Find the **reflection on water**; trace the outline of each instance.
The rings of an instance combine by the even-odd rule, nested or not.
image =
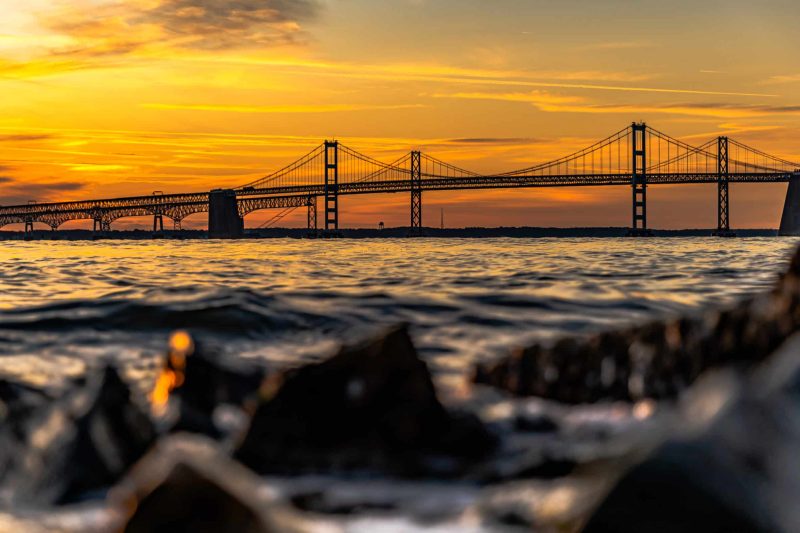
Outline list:
[[[440,378],[461,375],[473,360],[499,355],[510,347],[535,339],[596,329],[728,301],[771,285],[797,241],[793,239],[656,238],[652,239],[530,239],[298,240],[207,241],[5,242],[0,244],[0,353],[9,356],[0,361],[0,372],[41,381],[78,373],[83,366],[111,358],[124,363],[132,377],[150,375],[140,362],[163,349],[169,331],[186,327],[203,341],[218,344],[227,351],[288,365],[329,353],[339,340],[359,336],[380,325],[410,322],[417,342]]]

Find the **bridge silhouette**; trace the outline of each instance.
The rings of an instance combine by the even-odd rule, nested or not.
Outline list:
[[[737,183],[789,182],[781,225],[782,235],[800,232],[800,164],[771,155],[727,137],[718,137],[696,147],[641,123],[633,124],[583,149],[561,158],[508,172],[486,175],[464,169],[418,151],[412,151],[394,162],[383,162],[363,154],[337,141],[326,141],[298,160],[277,171],[234,189],[219,189],[202,193],[166,194],[95,200],[17,205],[0,207],[0,228],[8,224],[23,223],[26,233],[31,233],[35,222],[43,223],[55,230],[66,221],[84,219],[93,221],[95,231],[108,231],[113,221],[126,217],[154,216],[154,230],[163,229],[163,217],[171,218],[178,229],[184,217],[200,212],[209,212],[209,236],[219,238],[237,237],[243,234],[243,218],[256,210],[308,208],[308,230],[313,235],[335,234],[339,228],[339,195],[410,192],[410,235],[422,234],[422,191],[625,185],[632,188],[630,236],[650,235],[647,223],[647,191],[649,185],[704,183],[717,183],[717,236],[730,236],[729,184]],[[318,202],[322,204],[322,221],[318,223]]]

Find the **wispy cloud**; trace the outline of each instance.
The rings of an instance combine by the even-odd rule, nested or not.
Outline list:
[[[490,138],[459,138],[446,140],[445,142],[449,144],[466,144],[470,145],[475,144],[510,145],[524,145],[535,144],[543,141],[544,140],[533,138],[512,138],[500,137],[494,138],[488,137]]]
[[[91,44],[83,51],[97,55],[127,53],[156,38],[171,40],[172,45],[185,48],[214,49],[260,47],[297,43],[305,35],[300,23],[315,19],[321,6],[316,0],[164,0],[154,5],[150,2],[135,2],[94,4],[90,10],[85,3],[71,4],[55,16],[47,16],[48,25],[57,32]]]
[[[53,138],[53,136],[49,134],[35,133],[17,133],[15,134],[0,134],[0,142],[25,142],[49,140]],[[2,170],[1,166],[0,170]]]
[[[611,41],[607,42],[591,43],[580,47],[581,49],[596,50],[616,50],[635,49],[649,47],[653,46],[653,44],[645,41]]]
[[[766,83],[770,84],[774,84],[795,83],[800,82],[800,73],[796,74],[782,75],[771,76],[767,81],[766,79]]]
[[[202,111],[239,113],[272,113],[276,114],[285,113],[291,114],[298,113],[325,113],[382,110],[392,110],[422,108],[426,106],[419,104],[377,105],[346,104],[270,105],[265,106],[255,105],[196,104],[145,103],[140,106],[148,109],[171,110]]]
[[[634,84],[651,78],[651,75],[584,70],[568,71],[530,71],[474,69],[424,64],[365,64],[331,63],[298,59],[276,59],[226,55],[213,58],[201,56],[181,58],[185,60],[209,61],[267,67],[292,72],[306,71],[326,76],[397,82],[402,81],[414,81],[468,85],[477,85],[540,88],[556,88],[589,91],[650,93],[750,97],[776,97],[776,94],[729,91],[719,91],[649,86]],[[620,83],[612,86],[606,82]]]
[[[74,192],[84,189],[86,184],[80,182],[70,181],[56,181],[45,183],[38,183],[32,182],[28,179],[17,178],[10,176],[0,176],[0,205],[11,205],[24,204],[31,200],[40,202],[53,201],[59,201],[64,192]]]
[[[234,49],[264,49],[270,47],[301,45],[310,41],[303,24],[315,19],[321,8],[319,0],[164,0],[157,2],[146,0],[130,0],[125,2],[80,0],[75,2],[65,2],[39,15],[40,23],[51,32],[34,44],[26,40],[31,54],[24,60],[0,59],[0,77],[26,79],[63,74],[82,70],[127,65],[124,59],[134,56],[150,59],[175,55],[176,50],[220,51]]]
[[[621,104],[600,104],[590,103],[583,99],[559,96],[540,91],[534,91],[529,93],[488,93],[484,92],[439,94],[433,96],[440,98],[447,98],[517,102],[530,104],[542,111],[551,112],[600,114],[646,114],[651,113],[688,115],[731,119],[750,118],[777,115],[800,115],[800,105],[773,106],[769,105],[748,105],[724,103],[675,103],[647,105]]]

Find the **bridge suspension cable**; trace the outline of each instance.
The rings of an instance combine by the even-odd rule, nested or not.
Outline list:
[[[281,187],[306,185],[314,179],[318,180],[324,169],[324,153],[325,147],[323,143],[304,156],[277,171],[251,182],[236,188],[238,190],[253,188],[254,189],[265,189],[268,185]]]

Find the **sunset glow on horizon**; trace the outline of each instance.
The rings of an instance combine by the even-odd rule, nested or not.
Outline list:
[[[799,7],[791,0],[675,2],[475,0],[203,0],[0,0],[0,201],[0,205],[196,191],[246,184],[299,158],[326,139],[335,139],[387,163],[414,148],[477,173],[504,172],[559,158],[640,120],[694,145],[723,134],[785,159],[800,162],[800,65],[797,60]],[[425,192],[423,223],[436,226],[443,208],[448,226],[628,226],[631,190],[623,186],[552,189]],[[716,194],[714,185],[654,186],[648,196],[651,228],[710,228],[716,225]],[[738,228],[778,227],[786,184],[731,185],[731,223]],[[408,226],[408,196],[399,194],[341,198],[341,227]],[[279,223],[284,226],[304,227],[307,214],[300,208]],[[277,213],[263,210],[246,217],[247,227],[259,225]],[[153,225],[152,218],[115,221],[118,229]],[[186,218],[184,228],[205,227],[207,214]],[[91,227],[91,220],[65,223],[64,229]]]

